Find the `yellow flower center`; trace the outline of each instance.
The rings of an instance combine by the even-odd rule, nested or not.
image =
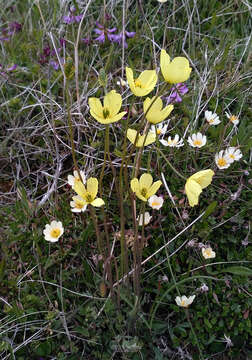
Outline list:
[[[218,165],[221,167],[225,166],[226,164],[227,166],[227,161],[223,158],[219,158],[218,161]]]
[[[160,135],[161,134],[161,130],[159,129],[157,129],[157,134]]]
[[[75,207],[78,209],[82,209],[84,205],[82,205],[84,204],[78,201],[75,201]]]
[[[151,206],[152,205],[153,206],[157,206],[161,204],[158,202],[154,202],[156,201],[152,202]]]
[[[211,255],[211,251],[212,253],[211,249],[206,249],[205,251],[205,255],[208,257],[212,256]]]
[[[183,299],[181,302],[181,306],[185,306],[185,301]]]
[[[196,146],[198,146],[202,145],[202,141],[200,140],[194,140],[193,144]]]
[[[231,121],[229,122],[233,122],[237,120],[239,118],[237,116],[233,115],[231,115],[229,120]]]
[[[147,193],[147,189],[146,188],[142,188],[141,191],[141,195],[144,197],[146,197]]]
[[[110,113],[108,109],[106,108],[104,108],[103,111],[103,115],[105,119],[109,117],[110,115]]]
[[[235,156],[233,154],[229,154],[229,156],[231,159],[235,159]]]
[[[209,122],[209,123],[213,123],[214,121],[214,119],[210,119]]]
[[[58,238],[60,236],[60,232],[61,232],[59,228],[55,228],[50,231],[50,236],[54,238]]]
[[[144,87],[140,80],[138,79],[137,78],[134,82],[136,87],[143,88]]]
[[[93,200],[93,196],[89,193],[87,192],[85,195],[85,199],[87,203],[91,203]]]

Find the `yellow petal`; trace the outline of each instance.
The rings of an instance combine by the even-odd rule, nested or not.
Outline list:
[[[125,111],[123,112],[121,112],[118,114],[109,119],[107,119],[108,121],[107,120],[106,124],[113,123],[120,120],[123,116],[127,114],[127,112]]]
[[[214,175],[214,171],[210,169],[206,169],[208,170],[202,170],[192,175],[189,179],[191,179],[197,182],[201,187],[203,189],[209,185],[212,181],[212,179]]]
[[[127,81],[132,92],[134,93],[135,89],[135,85],[133,76],[133,72],[131,68],[127,67],[126,68],[126,75]]]
[[[146,202],[147,200],[147,196],[146,198],[138,191],[137,190],[136,195],[140,200],[141,200]]]
[[[89,192],[94,200],[96,196],[98,191],[98,180],[95,178],[89,178],[87,181],[86,185],[87,187],[87,192]]]
[[[156,193],[162,184],[162,183],[159,179],[158,181],[154,182],[148,191],[147,195],[147,199],[148,198],[152,196]]]
[[[200,185],[195,181],[190,178],[189,178],[186,183],[185,188],[186,194],[188,198],[190,207],[193,207],[198,204],[199,196],[202,191],[202,189]]]
[[[153,90],[157,82],[158,76],[157,78],[157,74],[155,70],[146,70],[142,72],[138,78],[139,81],[143,84],[144,88],[149,89],[148,93]]]
[[[142,135],[138,142],[137,146],[139,147],[143,146],[144,143],[144,146],[147,146],[155,142],[156,140],[156,133],[149,132],[145,140],[145,136],[147,135]]]
[[[97,120],[100,118],[103,118],[103,108],[100,100],[97,98],[91,97],[93,98],[89,98],[88,101],[90,109],[90,112],[93,117]]]
[[[104,205],[105,204],[103,200],[104,199],[98,198],[95,199],[95,200],[91,202],[91,205],[95,207],[100,207]]]
[[[174,84],[186,81],[190,76],[191,70],[192,70],[189,65],[189,61],[184,57],[178,57],[174,58],[170,63],[170,58],[169,56],[163,48],[161,51],[160,61],[161,71],[165,80],[170,83]]]
[[[161,50],[160,59],[160,65],[162,74],[165,80],[167,81],[168,75],[169,75],[168,71],[168,67],[170,63],[170,58],[169,56],[164,49]]]
[[[73,188],[76,193],[83,198],[84,198],[86,193],[86,189],[82,182],[77,179],[75,179]]]
[[[161,98],[159,96],[154,102],[155,96],[151,99],[147,98],[144,103],[144,112],[147,114],[146,117],[149,122],[153,124],[157,124],[165,120],[166,117],[170,114],[174,107],[173,105],[166,106],[163,110],[163,103]]]
[[[151,186],[153,182],[153,179],[151,174],[146,173],[142,174],[139,180],[139,185],[141,190],[144,186],[144,188],[149,189]]]
[[[130,127],[127,131],[127,137],[133,145],[135,142],[136,137],[137,133],[138,132],[134,129],[130,129]]]
[[[169,74],[168,79],[167,81],[173,84],[174,84],[186,81],[190,76],[191,70],[192,70],[189,66],[189,62],[186,58],[182,57],[177,57],[173,59],[168,68]]]
[[[105,95],[104,100],[104,108],[109,110],[110,116],[111,118],[119,112],[122,105],[122,99],[121,95],[114,90],[111,91]]]
[[[136,192],[140,190],[139,186],[139,182],[137,178],[135,178],[131,180],[131,188],[133,192]]]

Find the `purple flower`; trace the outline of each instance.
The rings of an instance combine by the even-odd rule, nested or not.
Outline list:
[[[11,35],[16,32],[20,32],[22,29],[22,25],[19,23],[15,21],[10,23],[9,24],[9,30],[8,34]]]
[[[94,29],[95,33],[99,35],[98,37],[93,40],[98,41],[101,43],[104,43],[106,38],[107,37],[109,41],[113,42],[113,36],[115,35],[111,34],[117,30],[116,27],[115,27],[111,29],[106,28],[99,23],[97,21],[96,24],[97,28]]]
[[[14,71],[17,67],[19,65],[15,64],[5,70],[7,71],[8,72]]]
[[[57,71],[59,68],[59,63],[58,62],[54,60],[50,60],[49,64],[53,67],[53,69]]]
[[[78,23],[80,22],[83,16],[84,15],[74,15],[75,11],[76,13],[76,8],[73,6],[70,7],[70,11],[69,15],[65,16],[63,16],[63,22],[67,24]]]
[[[179,83],[174,87],[172,87],[171,92],[169,96],[165,98],[167,100],[167,104],[173,103],[177,103],[182,102],[182,98],[181,96],[187,93],[189,90],[185,84],[183,83]]]
[[[91,43],[91,39],[88,37],[86,38],[82,38],[81,41],[83,41],[85,45],[89,45]]]
[[[113,38],[110,40],[119,44],[123,43],[121,44],[125,47],[123,48],[128,48],[128,45],[126,41],[126,38],[130,38],[134,37],[136,33],[135,32],[131,32],[125,31],[125,33],[123,36],[123,32],[120,33],[116,35],[117,34],[110,36]]]
[[[63,48],[66,44],[66,40],[64,38],[60,38],[60,44]]]

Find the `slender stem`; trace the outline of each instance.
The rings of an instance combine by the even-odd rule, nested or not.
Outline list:
[[[67,118],[69,130],[69,134],[71,145],[71,149],[72,157],[74,164],[74,166],[78,173],[79,178],[83,180],[80,174],[79,168],[77,162],[75,152],[74,138],[73,131],[71,113],[71,107],[69,89],[69,83],[67,78],[66,82],[66,86],[65,90],[67,102]]]
[[[204,359],[200,346],[198,339],[193,328],[190,318],[189,313],[189,311],[186,307],[185,311],[187,319],[190,324],[191,330],[193,334],[193,335],[195,338],[197,345],[199,351],[200,357],[201,360],[205,360]]]
[[[101,241],[100,231],[98,226],[97,219],[95,212],[95,211],[92,205],[88,205],[89,209],[92,219],[96,234],[97,241],[99,253],[102,255],[103,255],[103,253]]]
[[[158,151],[165,161],[176,174],[180,177],[185,180],[187,180],[186,177],[185,177],[177,171],[166,157],[164,153],[159,149],[155,146],[153,147]]]

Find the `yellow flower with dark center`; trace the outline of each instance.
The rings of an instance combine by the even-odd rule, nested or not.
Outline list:
[[[98,180],[95,178],[89,178],[86,184],[86,188],[84,185],[81,181],[77,180],[75,180],[74,186],[73,188],[83,201],[83,205],[86,205],[91,204],[92,206],[99,207],[103,205],[104,205],[104,201],[100,198],[96,198],[98,190]],[[78,202],[79,201],[79,197],[73,197],[73,201]]]
[[[192,69],[189,65],[189,60],[184,57],[176,57],[171,61],[169,56],[164,49],[161,50],[160,61],[160,65],[162,74],[164,78],[168,83],[175,84],[183,82],[187,80],[190,76],[191,71]]]
[[[187,179],[185,186],[186,195],[187,195],[189,202],[189,206],[193,207],[198,204],[199,196],[204,188],[205,188],[212,182],[212,178],[214,174],[213,170],[209,169],[207,170],[203,170],[196,173]]]
[[[169,105],[163,108],[163,102],[160,96],[156,98],[157,97],[149,98],[150,97],[146,98],[143,105],[144,111],[145,115],[146,113],[146,118],[149,122],[153,124],[157,124],[165,120],[169,115],[173,109],[174,107],[173,105]]]
[[[131,180],[131,188],[138,198],[145,202],[158,191],[159,188],[162,184],[163,183],[159,180],[153,183],[153,179],[151,175],[152,174],[144,173],[145,174],[141,175],[140,179],[135,178]]]
[[[120,120],[127,112],[124,111],[119,113],[120,110],[122,105],[122,99],[121,95],[114,90],[111,91],[105,95],[104,100],[104,106],[102,106],[100,99],[96,98],[93,97],[89,98],[88,102],[90,107],[90,112],[93,117],[99,122],[103,124],[109,124]]]
[[[127,137],[133,145],[134,143],[136,147],[141,147],[149,145],[155,142],[156,140],[156,134],[151,131],[148,132],[147,137],[145,133],[142,135],[138,134],[138,138],[137,135],[137,131],[129,128],[127,131]],[[137,141],[136,142],[136,137],[137,137]]]
[[[131,90],[134,95],[139,96],[144,96],[150,93],[154,88],[157,82],[158,77],[155,70],[146,70],[142,72],[138,78],[134,80],[133,76],[133,72],[131,68],[126,67],[126,77]]]

